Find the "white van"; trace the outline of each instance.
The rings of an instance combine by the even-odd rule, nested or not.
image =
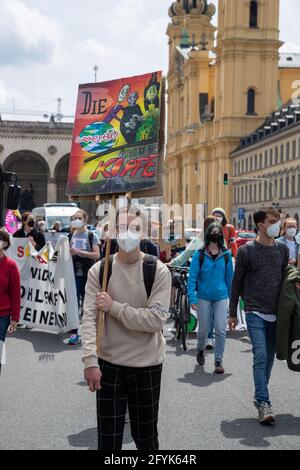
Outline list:
[[[44,207],[34,208],[32,212],[36,219],[42,219],[46,221],[47,229],[50,230],[53,226],[55,222],[60,221],[62,230],[68,228],[70,225],[70,218],[80,209],[76,203],[64,203],[58,204],[60,203],[54,204],[48,203],[43,206]]]

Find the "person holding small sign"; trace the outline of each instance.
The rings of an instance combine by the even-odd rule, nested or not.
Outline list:
[[[154,256],[143,253],[140,248],[140,243],[147,226],[142,213],[136,208],[131,207],[129,213],[124,207],[117,215],[117,239],[120,252],[110,257],[109,274],[107,293],[101,293],[101,287],[104,283],[104,261],[98,263],[89,270],[84,306],[84,315],[82,329],[83,360],[85,371],[85,377],[91,392],[97,392],[98,442],[99,450],[121,450],[122,446],[126,410],[128,405],[132,435],[138,450],[157,450],[159,447],[157,426],[161,383],[162,365],[165,359],[165,340],[162,331],[168,316],[169,302],[171,290],[171,276],[167,267]],[[105,312],[104,331],[97,345],[97,327],[98,311]]]

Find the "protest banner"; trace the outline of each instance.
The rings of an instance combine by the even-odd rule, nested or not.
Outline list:
[[[161,120],[162,72],[156,72],[145,75],[115,80],[108,82],[80,85],[79,89],[75,120],[69,170],[67,194],[73,196],[116,194],[143,191],[156,186],[159,158],[159,144]]]
[[[78,328],[78,310],[75,281],[72,259],[69,249],[68,239],[60,236],[54,250],[49,242],[40,252],[36,251],[27,239],[11,238],[11,246],[7,253],[11,258],[15,260],[19,268],[21,276],[21,315],[20,324],[52,332],[57,332],[66,333],[73,329]]]

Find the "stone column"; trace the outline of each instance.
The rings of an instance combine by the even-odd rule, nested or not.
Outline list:
[[[55,178],[50,178],[48,179],[47,192],[47,202],[50,203],[56,203],[57,201],[57,184]]]

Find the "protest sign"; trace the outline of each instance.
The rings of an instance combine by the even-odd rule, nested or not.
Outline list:
[[[69,332],[70,330],[78,328],[78,310],[75,281],[72,259],[69,250],[69,246],[68,239],[60,236],[54,250],[49,242],[40,252],[36,251],[27,239],[12,238],[8,256],[15,260],[18,265],[21,275],[21,324],[53,332]]]
[[[71,196],[84,196],[114,194],[143,191],[156,187],[160,151],[159,143],[161,123],[162,72],[155,72],[149,74],[101,83],[80,85],[77,104],[69,171],[67,194]]]

